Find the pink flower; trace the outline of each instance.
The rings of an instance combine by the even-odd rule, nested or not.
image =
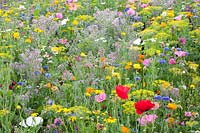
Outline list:
[[[68,6],[69,6],[69,10],[73,11],[77,10],[77,4],[75,3],[69,3]]]
[[[180,15],[176,17],[175,16],[175,20],[181,20],[182,19],[182,15]]]
[[[67,39],[59,39],[59,43],[62,44],[66,44],[67,43]]]
[[[57,13],[56,16],[56,18],[60,19],[64,18],[63,17],[62,13]]]
[[[146,59],[143,61],[143,65],[147,66],[146,67],[150,65],[151,59]]]
[[[144,8],[148,7],[148,4],[142,4],[141,7]]]
[[[106,94],[105,93],[101,93],[101,94],[95,96],[95,100],[98,102],[103,102],[106,98]]]
[[[185,112],[185,116],[187,117],[191,117],[192,115],[192,113],[190,112]]]
[[[199,0],[192,0],[195,2],[199,2]]]
[[[157,115],[153,114],[148,114],[150,115],[145,115],[138,119],[137,120],[141,126],[145,126],[149,124],[154,123],[157,118],[158,118]]]
[[[183,57],[187,55],[187,52],[183,51],[175,51],[175,55],[177,55],[179,57]]]
[[[135,10],[131,9],[130,9],[127,11],[128,15],[133,16],[135,14]]]
[[[182,37],[179,39],[179,40],[181,44],[185,45],[186,43],[186,38]]]
[[[167,62],[171,65],[176,64],[176,62],[174,58],[170,58],[169,62]]]

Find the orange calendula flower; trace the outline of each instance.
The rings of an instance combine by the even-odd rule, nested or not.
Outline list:
[[[177,105],[174,103],[169,103],[167,106],[168,108],[172,110],[176,110],[177,109]]]
[[[129,128],[125,126],[121,126],[121,129],[122,133],[130,133],[130,132]]]
[[[94,91],[94,89],[90,87],[89,86],[86,90],[87,93],[93,93]]]

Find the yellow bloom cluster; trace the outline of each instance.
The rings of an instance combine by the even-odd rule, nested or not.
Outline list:
[[[3,109],[1,110],[0,111],[0,117],[3,116],[7,115],[9,112],[9,110]]]
[[[117,119],[110,116],[110,117],[103,120],[107,123],[114,123],[118,120]]]
[[[168,82],[164,80],[156,80],[153,82],[153,86],[159,87],[164,90],[168,89],[166,90],[172,90],[173,88],[173,86]]]
[[[134,102],[132,101],[127,101],[121,106],[125,109],[122,111],[126,114],[135,114]]]
[[[133,97],[131,96],[138,98],[143,98],[144,99],[151,98],[155,95],[153,91],[149,90],[141,89],[137,90],[136,90],[130,93],[130,97]]]

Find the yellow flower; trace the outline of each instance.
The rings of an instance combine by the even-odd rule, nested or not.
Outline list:
[[[1,110],[0,111],[0,116],[4,116],[8,114],[9,112],[9,110],[3,109]]]
[[[50,88],[52,92],[59,90],[58,89],[58,87],[57,86],[53,86]]]
[[[22,106],[18,105],[17,104],[16,109],[20,110],[22,108],[20,107]]]
[[[140,64],[134,64],[133,67],[134,69],[138,70],[142,68]]]
[[[38,113],[32,113],[31,116],[36,117],[38,116]]]
[[[123,36],[126,36],[126,32],[121,32],[122,37]]]
[[[32,38],[28,37],[30,38],[28,38],[24,41],[27,43],[31,43],[32,42]]]
[[[106,119],[103,120],[107,123],[115,123],[117,119],[113,118],[114,117],[110,117]]]
[[[167,119],[168,124],[174,124],[175,123],[175,119],[171,117]]]
[[[195,85],[193,84],[191,84],[190,87],[191,89],[195,89]]]
[[[73,122],[77,119],[76,116],[70,116],[68,119],[68,120]]]
[[[122,133],[130,133],[130,132],[129,128],[125,126],[121,126],[121,129]]]
[[[34,31],[34,32],[38,33],[42,33],[43,31],[43,30],[39,28],[35,28]]]
[[[135,109],[133,105],[134,105],[134,102],[132,101],[127,101],[121,106],[125,109],[122,111],[126,114],[135,114]]]
[[[107,80],[111,80],[111,76],[108,76],[107,74],[106,79]]]
[[[116,78],[121,79],[120,73],[114,72],[112,73],[112,77],[118,77]]]
[[[177,109],[177,105],[174,103],[168,103],[167,107],[172,110],[176,110]]]
[[[5,20],[6,23],[7,21],[7,23],[11,21],[11,19],[7,17],[3,20]]]
[[[80,55],[81,57],[85,57],[87,55],[83,52],[81,52]]]
[[[20,37],[20,36],[19,32],[14,32],[13,35],[14,40],[15,39],[19,39]]]
[[[77,26],[78,25],[78,21],[76,20],[75,20],[71,23],[75,26]]]

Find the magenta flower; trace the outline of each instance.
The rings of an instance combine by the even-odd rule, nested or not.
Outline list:
[[[175,20],[181,20],[182,19],[182,15],[180,15],[176,17],[175,16]]]
[[[64,18],[63,17],[62,13],[56,13],[56,18],[60,19]]]
[[[98,102],[103,102],[106,98],[106,94],[105,93],[101,93],[101,94],[95,96],[95,100]]]
[[[143,61],[143,65],[147,66],[146,67],[150,65],[151,59],[146,59]]]
[[[187,52],[183,51],[175,51],[175,55],[177,55],[179,57],[183,57],[187,55]]]
[[[174,58],[170,58],[169,62],[167,62],[171,65],[176,64],[176,62]]]
[[[148,7],[148,4],[142,4],[141,7],[144,8]]]
[[[179,39],[180,43],[184,45],[186,44],[186,38],[182,37],[180,38]]]
[[[146,126],[146,125],[154,123],[155,121],[158,117],[157,115],[153,114],[148,114],[150,115],[145,115],[138,119],[137,120],[141,126]]]

